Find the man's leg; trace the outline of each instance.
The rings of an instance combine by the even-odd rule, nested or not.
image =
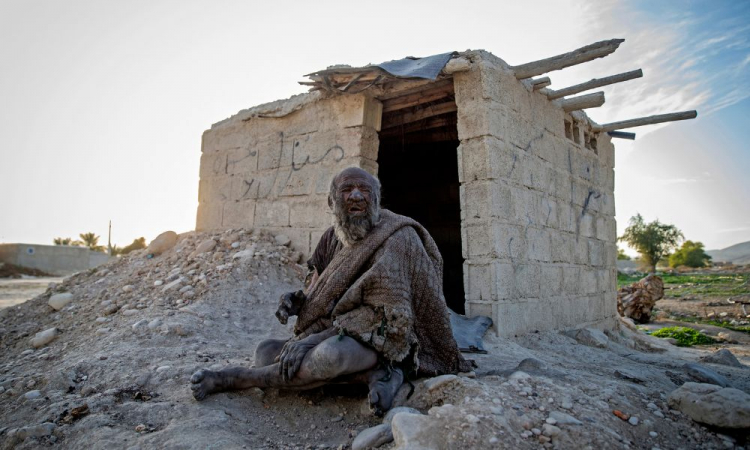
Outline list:
[[[320,386],[342,376],[366,371],[375,367],[378,361],[377,354],[374,350],[366,347],[349,337],[334,336],[317,345],[306,354],[298,371],[291,380],[285,381],[279,373],[278,363],[251,369],[237,367],[224,369],[217,372],[205,370],[200,370],[191,377],[191,388],[196,399],[201,400],[207,395],[222,391],[244,389],[255,387],[264,387],[307,389]]]
[[[254,359],[254,367],[258,368],[270,365],[276,363],[276,358],[281,352],[285,343],[287,342],[286,340],[272,339],[268,339],[263,341],[256,347]]]

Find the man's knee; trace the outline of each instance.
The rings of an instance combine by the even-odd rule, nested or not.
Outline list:
[[[272,364],[276,362],[275,359],[280,353],[286,341],[275,339],[268,339],[259,343],[255,350],[254,363],[255,361],[255,367],[264,367]]]
[[[377,364],[377,355],[375,351],[366,347],[350,337],[343,337],[335,336],[325,340],[312,349],[305,359],[311,375],[316,378],[330,379],[339,376],[359,372],[370,368]]]

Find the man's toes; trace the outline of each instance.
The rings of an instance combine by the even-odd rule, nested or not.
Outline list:
[[[204,390],[200,389],[200,386],[194,386],[190,388],[192,389],[192,394],[195,399],[199,401],[205,398],[206,395]]]
[[[375,389],[371,389],[368,395],[368,397],[369,403],[371,407],[378,404],[380,398],[376,390]]]
[[[195,384],[200,382],[204,379],[205,375],[205,371],[203,370],[198,370],[198,371],[194,373],[191,377],[190,382]]]

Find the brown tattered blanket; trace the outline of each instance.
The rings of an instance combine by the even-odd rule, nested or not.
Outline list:
[[[338,251],[309,292],[298,316],[294,331],[299,339],[332,327],[373,348],[387,361],[399,362],[425,376],[470,371],[473,364],[462,357],[452,334],[449,316],[442,289],[442,259],[434,241],[426,230],[415,220],[381,209],[381,220],[362,241]]]

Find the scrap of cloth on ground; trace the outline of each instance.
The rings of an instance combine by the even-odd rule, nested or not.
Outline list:
[[[351,246],[330,245],[331,236],[322,243],[336,252],[311,289],[300,311],[295,327],[296,338],[300,339],[333,327],[373,348],[387,361],[401,363],[409,370],[424,376],[470,371],[474,362],[463,359],[452,334],[448,311],[442,289],[442,258],[434,241],[427,231],[417,221],[382,209],[379,223],[360,241]]]

